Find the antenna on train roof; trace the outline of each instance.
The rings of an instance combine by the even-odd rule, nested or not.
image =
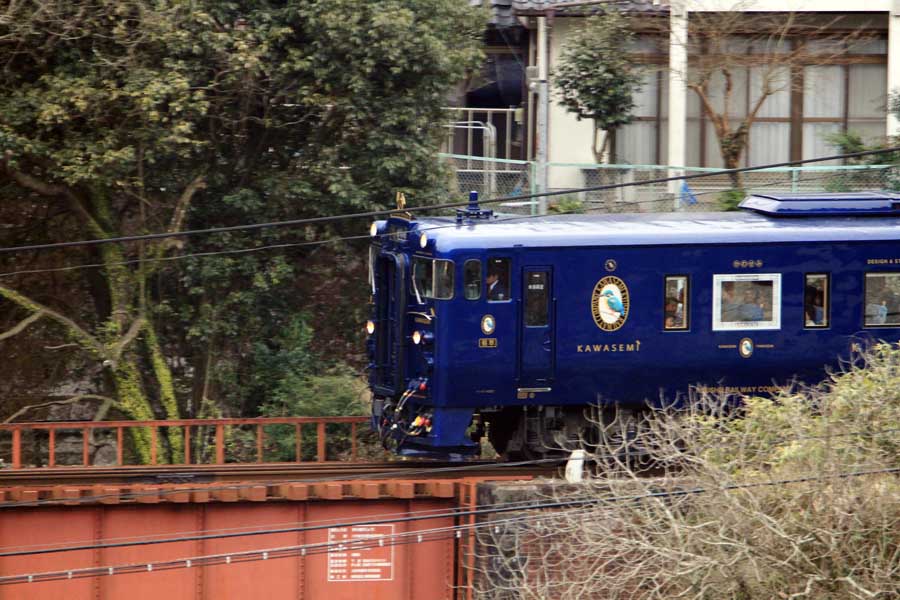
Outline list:
[[[463,210],[459,208],[456,212],[456,220],[457,224],[461,224],[465,221],[470,222],[474,220],[490,220],[493,216],[493,210],[481,209],[478,200],[478,192],[473,190],[469,192],[469,205]]]

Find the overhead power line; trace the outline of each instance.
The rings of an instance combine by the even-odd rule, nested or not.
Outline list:
[[[201,536],[217,534],[235,534],[228,537],[240,537],[248,535],[258,535],[260,530],[250,527],[195,530],[152,535],[112,538],[107,538],[102,541],[90,540],[0,547],[0,558],[5,557],[62,552],[85,549],[120,547],[135,545],[140,542],[161,543],[206,539],[186,536]],[[876,436],[900,432],[899,428],[888,428],[875,430],[842,432],[819,435],[802,435],[779,438],[774,443],[779,445],[796,441],[830,439],[854,436]],[[417,511],[408,511],[370,515],[370,519],[390,519],[394,517],[446,513],[444,508]],[[484,467],[484,465],[463,465],[456,467],[445,467],[433,471],[428,469],[414,470],[419,475],[437,472],[443,473]],[[156,490],[149,492],[124,495],[136,499],[143,495],[161,495],[190,492],[190,488]],[[219,490],[230,490],[258,486],[260,482],[196,488],[208,492]],[[38,502],[49,503],[95,502],[111,495],[106,495],[64,500],[54,499]],[[276,530],[298,526],[297,522],[270,524],[262,533],[271,533]],[[562,461],[554,458],[498,464],[493,466],[533,464]],[[305,521],[306,526],[317,523],[336,527],[335,519]],[[512,503],[495,503],[491,504],[479,504],[469,508],[485,509],[497,506],[506,506]],[[312,480],[297,480],[307,484],[322,481],[333,481],[333,479],[316,479]],[[357,476],[361,479],[383,476],[377,473]],[[10,506],[22,507],[23,503],[10,503]],[[279,482],[284,485],[295,481],[288,480]]]
[[[240,255],[287,248],[308,247],[365,239],[372,239],[372,235],[365,235],[342,236],[298,242],[288,242],[252,247],[247,247],[156,257],[147,257],[103,263],[92,263],[55,267],[28,269],[0,273],[0,278],[19,275],[61,272],[92,268],[105,268],[155,262],[171,262],[196,258]],[[480,226],[486,226],[539,218],[548,215],[511,215],[481,223]],[[640,206],[646,204],[655,204],[664,200],[649,200],[627,201],[616,202],[615,207]],[[420,227],[419,231],[426,232],[448,228],[456,228],[456,224],[450,225],[436,225]],[[695,197],[722,193],[722,190],[692,192]],[[805,183],[830,179],[830,175],[804,178]],[[753,186],[755,190],[772,186],[782,185],[782,181]],[[574,214],[573,211],[553,212],[553,216]],[[383,238],[392,235],[384,232],[376,237]]]
[[[396,213],[398,209],[385,209],[374,211],[241,225],[174,232],[165,232],[137,235],[8,247],[0,247],[0,253],[32,251],[139,241],[143,241],[240,231],[245,231],[306,225],[319,225],[353,219],[381,217]],[[872,150],[754,166],[644,180],[522,195],[506,196],[482,200],[480,204],[489,204],[542,197],[550,197],[575,193],[607,190],[716,176],[727,175],[834,160],[854,158],[900,151],[900,146],[877,150]],[[469,202],[461,201],[425,206],[403,208],[404,212],[416,212],[465,207]],[[677,170],[688,170],[688,168],[678,168]]]

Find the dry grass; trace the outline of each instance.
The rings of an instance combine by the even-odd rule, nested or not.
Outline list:
[[[482,535],[480,597],[538,599],[797,599],[900,598],[900,479],[896,472],[870,473],[900,468],[900,349],[883,344],[818,388],[792,391],[771,399],[747,398],[739,411],[725,398],[700,397],[688,412],[656,411],[627,437],[626,444],[649,451],[655,471],[652,477],[621,456],[621,447],[599,447],[605,469],[580,489],[552,492],[554,497],[588,494],[597,504],[553,513],[532,511]]]

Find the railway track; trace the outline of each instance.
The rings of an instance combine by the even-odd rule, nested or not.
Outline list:
[[[203,484],[233,481],[255,481],[264,482],[342,480],[375,477],[382,479],[402,478],[410,479],[420,475],[430,479],[443,478],[484,477],[492,475],[532,477],[553,477],[561,468],[557,465],[533,465],[487,461],[475,461],[463,463],[442,461],[387,461],[383,462],[342,462],[258,464],[193,465],[120,466],[114,467],[73,467],[0,469],[0,487],[108,484],[112,485],[155,484]]]

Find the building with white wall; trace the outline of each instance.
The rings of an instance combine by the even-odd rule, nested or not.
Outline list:
[[[809,22],[828,23],[837,34],[842,30],[864,34],[843,52],[835,52],[833,46],[839,35],[804,41],[812,47],[819,43],[830,59],[792,66],[789,84],[766,100],[751,127],[742,165],[754,165],[810,158],[835,153],[827,140],[828,133],[855,131],[871,142],[898,132],[898,123],[887,111],[888,90],[900,90],[900,0],[772,0],[646,0],[642,1],[590,0],[484,0],[494,9],[494,21],[498,29],[523,28],[522,65],[534,67],[523,100],[529,131],[524,158],[537,159],[542,152],[548,163],[592,163],[591,122],[579,121],[553,100],[552,72],[568,35],[591,13],[612,8],[632,14],[640,32],[633,53],[636,61],[649,65],[637,101],[634,121],[616,133],[616,163],[709,167],[723,167],[715,131],[701,109],[698,96],[686,87],[683,76],[688,59],[683,40],[689,24],[701,21],[704,14],[740,11],[750,29],[757,20],[793,13]],[[735,74],[731,117],[740,120],[754,103],[759,73],[749,68]],[[541,73],[547,73],[546,100],[541,95]],[[711,82],[713,100],[720,80]],[[547,113],[542,118],[541,103]]]

